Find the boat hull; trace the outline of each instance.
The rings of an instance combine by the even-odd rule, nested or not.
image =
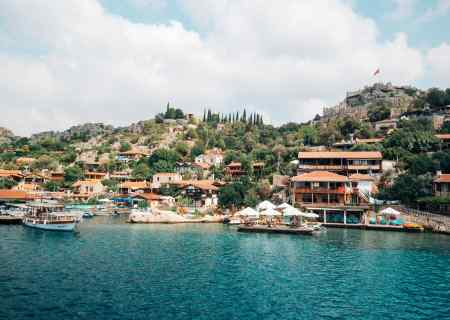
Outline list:
[[[24,221],[23,224],[28,227],[45,230],[52,231],[73,231],[75,228],[76,224],[75,222],[71,223],[55,224],[48,224],[34,223],[26,221]]]

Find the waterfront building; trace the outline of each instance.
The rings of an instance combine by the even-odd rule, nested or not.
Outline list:
[[[352,223],[353,224],[362,222],[365,214],[370,208],[369,202],[367,196],[356,186],[352,186],[352,181],[349,177],[326,171],[313,171],[296,176],[291,178],[291,194],[292,204],[300,207],[305,210],[319,214],[321,222],[345,223]]]
[[[85,173],[85,176],[87,180],[101,180],[106,179],[108,178],[108,174],[103,172],[97,172],[89,171]]]
[[[147,192],[145,193],[141,193],[134,196],[135,199],[141,199],[146,201],[148,206],[152,208],[162,206],[167,206],[171,207],[175,205],[175,200],[173,197],[169,196],[165,196],[159,195],[151,192]]]
[[[24,176],[20,170],[10,170],[0,169],[0,178],[13,179],[11,180],[18,181],[18,182],[22,180]]]
[[[194,207],[197,208],[212,208],[217,207],[218,203],[218,193],[219,189],[212,180],[189,180],[185,181],[181,181],[176,184],[181,187],[183,195],[191,199]]]
[[[382,156],[381,152],[375,151],[354,152],[336,151],[323,151],[319,152],[299,152],[298,159],[298,174],[300,174],[315,171],[329,171],[348,176],[357,173],[374,175],[382,172]]]

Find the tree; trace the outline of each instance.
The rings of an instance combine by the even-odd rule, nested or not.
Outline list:
[[[57,182],[53,181],[49,181],[45,183],[44,182],[43,188],[45,191],[56,192],[60,190],[61,186],[61,184]]]
[[[115,179],[105,179],[101,181],[102,185],[103,185],[111,192],[117,192],[119,188],[118,189],[119,183],[120,182]]]
[[[126,142],[121,142],[120,148],[120,152],[125,152],[130,151],[132,147],[131,147],[130,143]]]
[[[437,88],[431,88],[427,93],[426,97],[426,101],[433,107],[434,107],[438,108],[446,105],[447,99],[447,93]]]
[[[205,148],[203,144],[201,144],[197,143],[191,150],[191,155],[192,159],[193,159],[198,156],[204,153],[205,152]]]
[[[394,185],[391,187],[386,189],[382,189],[380,195],[381,198],[392,200],[399,200],[403,203],[408,204],[414,204],[419,198],[426,197],[431,195],[431,189],[433,178],[433,174],[427,174],[418,176],[407,173],[401,175],[394,181]]]
[[[151,175],[151,173],[150,169],[146,163],[142,162],[141,162],[134,167],[132,171],[132,176],[134,179],[145,180],[146,180],[150,179]]]
[[[390,109],[387,105],[383,104],[384,105],[371,106],[368,110],[368,117],[370,122],[375,122],[384,120],[389,118],[390,116]]]
[[[188,155],[190,150],[189,151],[189,147],[186,143],[182,142],[178,142],[175,146],[175,148],[176,152],[177,152],[184,157]]]
[[[11,189],[17,185],[17,181],[16,183],[14,180],[6,178],[0,178],[0,189]]]
[[[65,169],[64,174],[64,179],[65,183],[70,185],[79,180],[80,180],[84,178],[84,173],[83,169],[79,166],[78,165],[74,165]]]
[[[178,152],[172,150],[166,149],[157,149],[151,155],[148,160],[149,167],[155,172],[174,172],[176,162],[180,160],[181,158]]]

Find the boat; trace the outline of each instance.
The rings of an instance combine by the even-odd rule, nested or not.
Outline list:
[[[85,218],[90,218],[94,217],[94,214],[93,213],[89,211],[86,211],[82,213],[82,217]]]
[[[406,223],[404,224],[403,225],[403,229],[407,232],[422,232],[424,231],[424,227],[422,225],[414,223]]]
[[[62,206],[52,204],[42,203],[33,203],[29,204],[30,208],[30,212],[24,215],[23,222],[25,226],[44,230],[55,231],[73,231],[81,219],[79,215],[72,214],[61,211]]]
[[[230,225],[237,225],[241,224],[241,219],[238,217],[230,217],[228,223]]]

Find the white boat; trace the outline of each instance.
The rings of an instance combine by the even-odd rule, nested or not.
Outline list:
[[[34,203],[30,205],[30,212],[26,214],[23,219],[23,225],[30,227],[44,230],[59,231],[73,231],[78,223],[82,220],[78,214],[69,214],[63,211],[55,211],[62,207],[58,206],[42,203]]]
[[[231,225],[237,225],[241,224],[241,219],[238,217],[231,217],[229,220],[228,224]]]

